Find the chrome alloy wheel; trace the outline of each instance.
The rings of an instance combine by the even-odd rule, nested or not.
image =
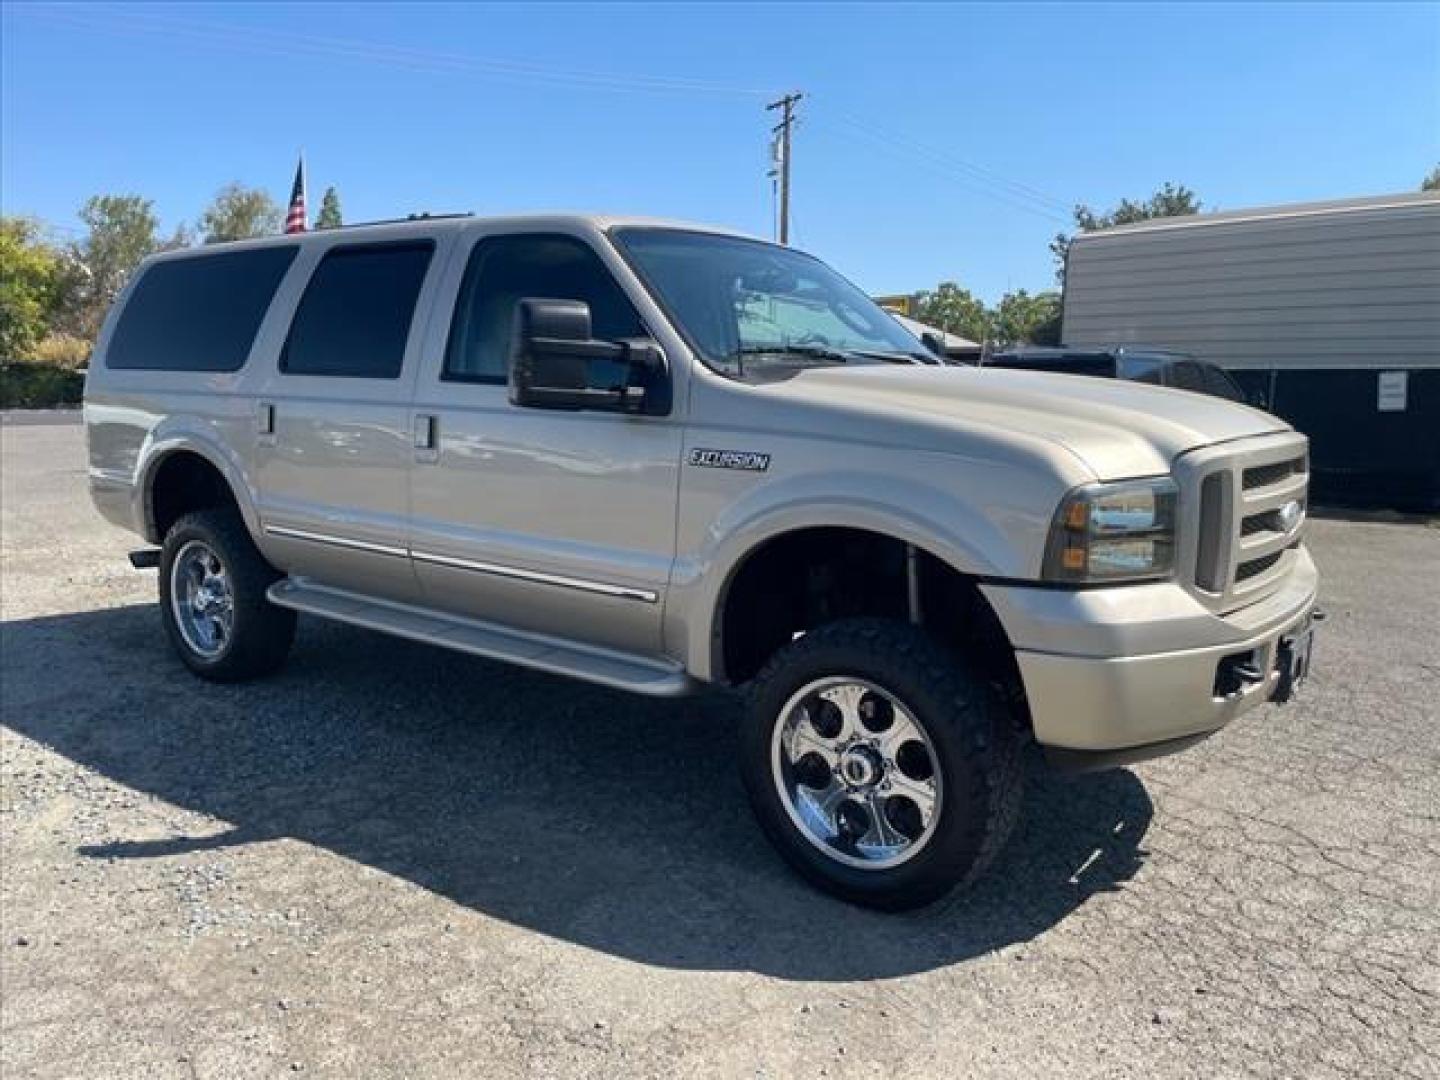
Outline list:
[[[220,655],[232,640],[234,621],[234,599],[228,570],[216,553],[203,541],[191,540],[180,549],[171,565],[170,600],[176,624],[187,646],[201,657],[212,659]]]
[[[873,683],[855,677],[832,677],[810,683],[789,698],[774,729],[771,758],[773,779],[789,816],[806,840],[837,862],[867,870],[890,869],[915,856],[931,838],[938,820],[943,794],[937,756],[924,727],[897,697]]]

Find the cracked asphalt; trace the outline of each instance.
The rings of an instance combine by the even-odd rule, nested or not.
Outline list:
[[[1129,769],[1066,779],[1033,769],[1023,825],[988,878],[946,912],[890,917],[849,908],[810,891],[784,869],[753,826],[733,767],[732,701],[722,695],[674,703],[643,700],[306,619],[291,664],[275,679],[233,688],[191,679],[163,643],[152,575],[127,567],[132,538],[101,523],[85,495],[82,429],[63,417],[3,426],[3,550],[0,559],[0,1073],[5,1077],[525,1076],[1418,1077],[1440,1077],[1440,536],[1435,523],[1319,519],[1310,526],[1328,610],[1312,679],[1296,705],[1258,710],[1186,754]]]

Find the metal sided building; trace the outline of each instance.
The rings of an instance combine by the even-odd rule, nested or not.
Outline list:
[[[1187,352],[1225,367],[1255,399],[1311,437],[1314,492],[1319,501],[1440,510],[1440,191],[1275,207],[1157,220],[1076,236],[1068,254],[1061,339],[1068,345],[1143,344]]]

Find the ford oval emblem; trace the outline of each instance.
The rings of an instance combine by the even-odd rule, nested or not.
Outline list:
[[[1292,500],[1278,509],[1278,518],[1284,532],[1288,533],[1294,530],[1301,522],[1303,515],[1303,509],[1301,503],[1297,500]]]

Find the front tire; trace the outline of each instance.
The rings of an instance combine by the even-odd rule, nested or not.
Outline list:
[[[926,906],[979,876],[1002,847],[1016,823],[1023,788],[1020,738],[993,686],[915,626],[883,619],[852,619],[818,627],[779,651],[752,683],[741,739],[742,773],[754,810],[766,835],[788,863],[813,884],[848,901],[889,911]]]
[[[203,510],[184,515],[171,527],[163,542],[159,570],[159,587],[162,618],[173,647],[189,669],[200,677],[219,682],[242,681],[272,672],[283,664],[292,645],[296,626],[295,612],[272,605],[265,596],[268,587],[281,576],[259,553],[239,514],[232,510]]]

